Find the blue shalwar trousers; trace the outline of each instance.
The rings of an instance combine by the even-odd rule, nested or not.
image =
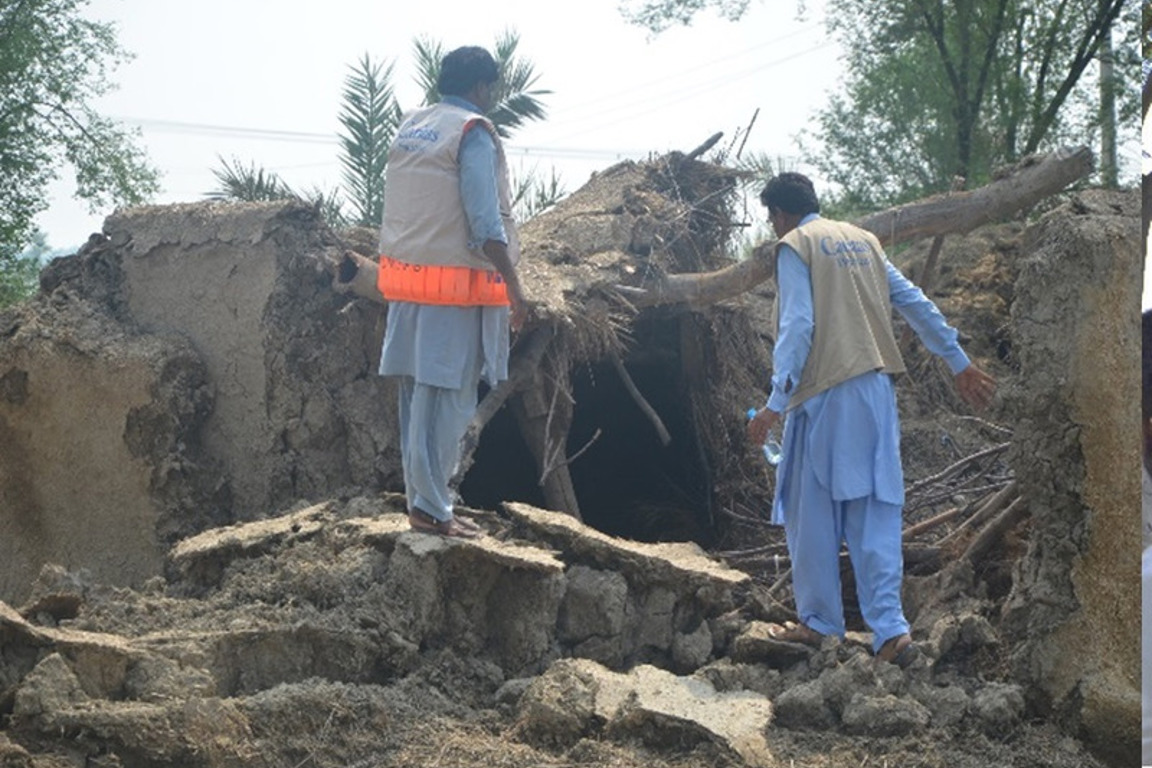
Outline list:
[[[847,543],[863,618],[873,633],[873,649],[877,651],[884,641],[910,630],[902,610],[901,591],[903,573],[902,534],[903,479],[899,453],[899,427],[893,386],[889,375],[876,372],[861,375],[808,399],[787,415],[784,438],[784,459],[778,469],[773,521],[784,525],[792,566],[797,611],[800,621],[817,632],[842,636],[845,631],[839,562],[841,542]]]
[[[477,408],[479,383],[482,377],[491,384],[507,378],[509,332],[507,307],[460,307],[391,302],[378,373],[399,379],[398,408],[401,452],[407,504],[445,522],[453,516],[454,496],[448,484],[458,466],[462,439]]]

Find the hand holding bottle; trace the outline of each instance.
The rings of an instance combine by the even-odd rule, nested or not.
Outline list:
[[[758,411],[754,408],[747,411],[749,421],[746,432],[751,443],[761,445],[766,460],[772,466],[777,466],[782,459],[782,450],[779,432],[781,421],[780,414],[765,408]]]

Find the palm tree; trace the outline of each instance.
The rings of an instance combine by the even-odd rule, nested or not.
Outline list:
[[[545,119],[546,111],[539,97],[551,94],[550,90],[530,90],[539,78],[532,62],[516,56],[516,49],[519,43],[519,34],[506,29],[496,40],[495,55],[500,71],[500,77],[495,104],[488,114],[502,138],[509,138],[513,131],[528,121]]]
[[[540,97],[550,94],[550,90],[532,89],[539,77],[531,62],[515,55],[520,39],[516,32],[506,29],[495,41],[494,54],[500,73],[495,102],[488,114],[501,137],[506,139],[528,121],[545,119],[546,112]],[[538,175],[534,169],[513,179],[514,206],[518,219],[524,220],[551,206],[566,194],[553,168],[550,177],[546,179]],[[440,99],[437,86],[441,63],[446,53],[441,43],[421,36],[414,41],[414,55],[416,62],[416,80],[423,93],[423,105],[431,105]]]
[[[297,199],[305,201],[316,208],[327,223],[334,227],[345,227],[349,222],[343,211],[343,202],[337,190],[325,191],[318,187],[302,192],[295,191],[275,173],[251,163],[246,166],[236,157],[230,162],[218,156],[220,166],[212,171],[219,185],[205,195],[208,199],[223,201],[258,202]]]
[[[217,188],[205,194],[208,199],[255,202],[287,199],[295,196],[289,186],[276,174],[252,163],[245,167],[239,159],[235,158],[230,162],[217,155],[220,166],[212,171],[218,182]]]
[[[352,205],[354,224],[376,228],[382,221],[384,178],[388,147],[396,134],[402,115],[391,84],[393,65],[376,63],[366,53],[345,80],[339,119],[344,129],[340,136],[343,197]],[[516,55],[520,37],[513,31],[504,31],[496,40],[494,54],[501,72],[495,104],[488,114],[501,137],[506,138],[529,121],[545,119],[545,110],[540,97],[552,92],[533,88],[539,78],[532,63]],[[324,212],[330,224],[340,226],[344,221],[341,201],[335,193],[311,192],[308,197],[297,194],[275,174],[253,165],[246,168],[236,159],[231,164],[221,160],[222,168],[213,171],[221,185],[208,196],[213,199],[266,200],[299,197],[312,201]],[[440,99],[436,86],[444,53],[441,42],[419,37],[414,43],[418,84],[422,90],[424,106]],[[564,195],[554,171],[550,180],[537,179],[533,173],[517,182],[521,207],[531,213],[547,207]]]
[[[340,137],[342,152],[340,158],[343,169],[344,186],[355,213],[355,224],[362,226],[378,226],[382,218],[385,168],[388,149],[400,122],[400,109],[396,101],[391,83],[392,65],[374,64],[366,53],[360,63],[346,79],[343,94],[343,104],[339,119],[346,132]]]
[[[532,89],[539,77],[532,62],[516,55],[520,37],[515,31],[505,30],[495,40],[494,55],[500,72],[494,104],[487,115],[492,121],[501,137],[507,139],[528,121],[545,119],[546,111],[540,97],[552,94],[550,90]],[[430,105],[439,100],[437,85],[441,63],[445,54],[441,43],[422,37],[415,40],[414,47],[417,69],[416,79],[423,92],[423,105]]]

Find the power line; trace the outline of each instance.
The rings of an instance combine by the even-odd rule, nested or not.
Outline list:
[[[294,142],[301,143],[336,144],[339,140],[337,135],[275,129],[242,127],[147,118],[119,117],[119,121],[133,124],[156,131],[200,135],[215,135],[236,138],[245,138]]]
[[[263,128],[252,128],[147,118],[119,117],[119,121],[134,124],[147,129],[180,134],[275,140],[282,141],[315,144],[338,144],[338,137],[326,134]],[[643,154],[643,150],[592,148],[553,146],[526,146],[510,144],[505,148],[509,154],[588,159],[606,159]],[[285,167],[291,168],[320,167],[330,163],[310,163]]]
[[[795,59],[835,45],[833,42],[825,42],[816,46],[794,53],[771,62],[705,82],[691,87],[674,91],[662,96],[604,110],[597,114],[587,115],[568,121],[568,124],[586,122],[590,120],[616,114],[623,115],[617,119],[598,123],[596,129],[608,127],[641,117],[657,109],[666,108],[714,90],[719,82],[734,83],[760,73],[769,68],[781,65]],[[565,139],[581,136],[592,129],[584,129],[571,133],[563,134],[558,138]]]
[[[719,64],[737,59],[766,47],[779,43],[818,28],[818,24],[814,23],[774,39],[762,42],[738,52],[680,70],[668,73],[656,79],[598,97],[594,100],[566,108],[566,110],[574,111],[630,95],[637,92],[646,92],[655,86],[675,80],[678,81],[685,76],[698,74],[703,71]]]
[[[605,110],[568,121],[569,125],[574,122],[578,124],[599,119],[596,128],[610,127],[642,116],[656,109],[669,107],[713,90],[719,82],[737,82],[789,61],[831,46],[832,42],[826,42],[779,59],[670,93],[665,97],[656,97]],[[333,134],[179,121],[149,118],[119,117],[120,121],[151,130],[171,133],[308,144],[339,145],[339,137]],[[614,160],[645,155],[651,150],[571,147],[561,146],[520,146],[511,143],[507,148],[508,153],[523,157],[538,156],[542,159],[556,159]],[[571,138],[586,134],[589,130],[581,130],[560,137]],[[770,41],[748,49],[744,53],[769,45]],[[716,63],[742,55],[742,53],[713,61]],[[604,121],[607,115],[621,115],[614,120]],[[662,80],[674,79],[673,74]]]

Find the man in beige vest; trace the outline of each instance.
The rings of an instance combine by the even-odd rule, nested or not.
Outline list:
[[[398,377],[401,454],[411,528],[445,536],[471,538],[481,534],[478,525],[454,513],[454,495],[448,484],[460,458],[461,440],[476,409],[480,378],[492,385],[508,377],[509,334],[524,320],[527,308],[516,270],[518,251],[506,161],[499,135],[484,113],[493,106],[500,71],[490,52],[468,45],[444,56],[438,82],[440,102],[405,114],[390,148],[387,167],[378,287],[389,303],[379,374]]]
[[[840,542],[848,543],[862,615],[873,634],[873,650],[878,659],[906,666],[917,654],[900,602],[903,571],[901,544],[904,488],[899,448],[899,426],[892,376],[905,370],[891,324],[892,308],[900,312],[930,351],[944,359],[952,370],[959,394],[973,407],[984,408],[995,392],[995,380],[971,363],[936,306],[890,263],[874,235],[850,224],[820,218],[818,200],[810,180],[798,173],[783,173],[771,179],[760,194],[779,240],[776,254],[778,291],[772,385],[769,401],[748,424],[748,438],[757,446],[783,421],[783,459],[778,467],[772,522],[784,525],[791,559],[799,624],[774,625],[773,634],[779,639],[818,645],[826,634],[843,636],[845,630],[839,571]]]

